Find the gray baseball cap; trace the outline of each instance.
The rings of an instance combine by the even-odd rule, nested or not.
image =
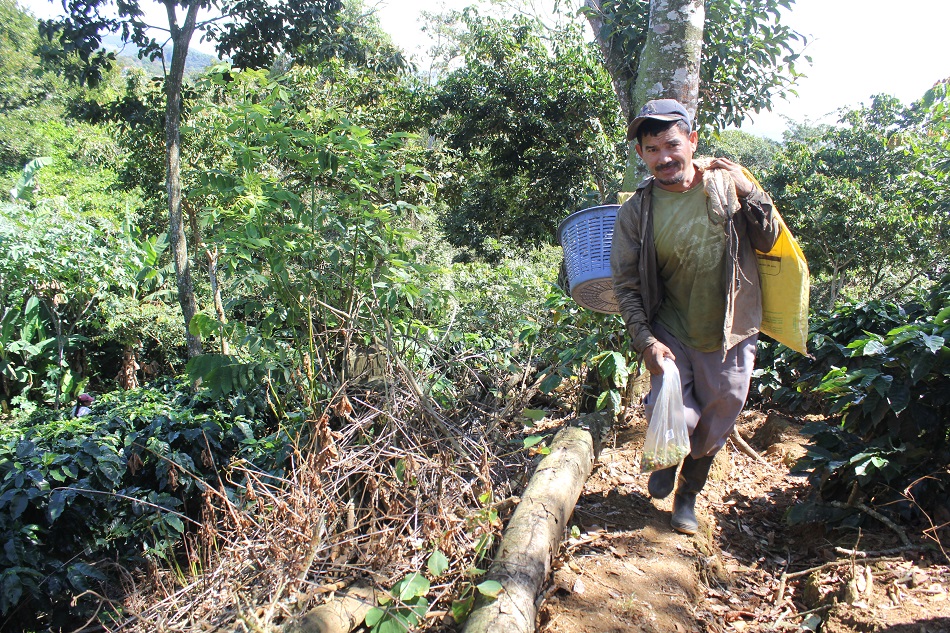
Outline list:
[[[660,99],[649,101],[642,107],[637,117],[630,122],[627,132],[627,139],[632,140],[636,138],[638,128],[645,120],[650,119],[665,121],[671,121],[682,120],[692,129],[689,113],[681,103],[673,99]]]

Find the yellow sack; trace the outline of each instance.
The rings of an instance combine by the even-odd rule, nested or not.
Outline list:
[[[773,212],[781,227],[780,234],[772,249],[766,253],[755,250],[762,291],[762,309],[763,317],[760,331],[801,354],[807,354],[809,295],[809,272],[806,259],[797,241],[791,233],[773,203]],[[743,172],[759,188],[763,188],[749,171],[743,168]]]

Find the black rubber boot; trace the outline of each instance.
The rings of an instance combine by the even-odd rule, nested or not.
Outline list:
[[[651,498],[659,499],[663,499],[669,496],[673,491],[675,483],[677,466],[673,466],[665,469],[654,470],[650,475],[648,482],[648,492]]]
[[[675,530],[690,535],[695,534],[698,529],[698,523],[695,513],[695,503],[697,495],[705,485],[712,462],[715,457],[710,456],[697,459],[687,456],[684,461],[680,474],[680,481],[679,486],[674,496],[671,525]]]

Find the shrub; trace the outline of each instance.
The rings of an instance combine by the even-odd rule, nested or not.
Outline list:
[[[860,502],[908,520],[921,512],[933,513],[950,491],[950,351],[950,274],[917,300],[901,305],[878,302],[844,307],[813,325],[809,347],[815,351],[813,361],[776,348],[769,350],[770,367],[757,373],[758,392],[772,398],[772,403],[818,411],[830,417],[830,424],[816,423],[805,428],[813,436],[809,454],[797,467],[810,473],[819,497],[794,509],[788,518],[794,522],[813,520],[858,522],[863,518],[852,508]]]
[[[239,455],[258,462],[267,453],[266,469],[280,466],[282,451],[277,429],[268,427],[260,404],[249,400],[224,404],[239,405],[250,417],[229,414],[223,407],[212,407],[183,383],[169,382],[158,386],[103,395],[94,406],[92,415],[77,419],[62,419],[60,412],[42,411],[21,424],[0,430],[0,539],[5,544],[0,555],[0,614],[8,617],[7,626],[40,622],[53,627],[68,612],[73,619],[96,604],[87,596],[71,609],[65,608],[85,591],[114,579],[116,566],[133,567],[150,558],[171,558],[172,548],[196,522],[204,493],[211,487],[219,488],[218,471]]]

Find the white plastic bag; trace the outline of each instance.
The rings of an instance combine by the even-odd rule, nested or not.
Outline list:
[[[675,364],[670,358],[662,358],[663,373],[661,377],[661,385],[655,397],[644,444],[643,454],[641,460],[641,473],[645,473],[676,466],[690,451],[690,442],[688,428],[685,419],[680,376]]]

